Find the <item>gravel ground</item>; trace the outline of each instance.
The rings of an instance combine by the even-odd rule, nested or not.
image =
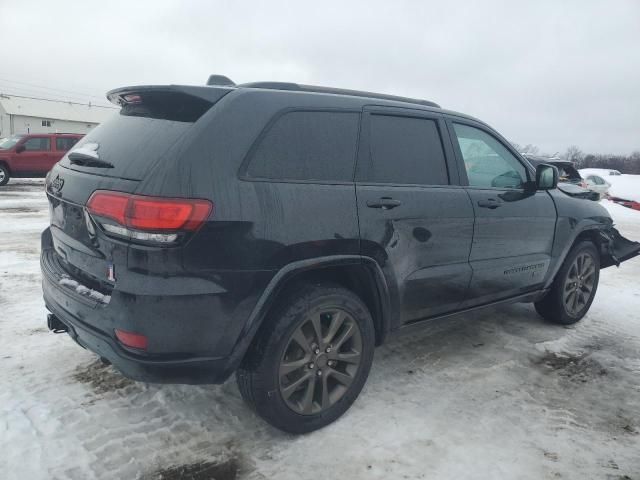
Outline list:
[[[46,227],[48,212],[42,181],[14,181],[0,190],[0,477],[6,479],[271,479],[377,478],[500,479],[640,479],[640,257],[602,272],[598,294],[587,317],[579,325],[567,328],[545,324],[530,305],[512,305],[436,322],[423,329],[405,332],[377,350],[372,373],[359,400],[341,420],[319,432],[299,437],[286,435],[266,425],[243,405],[233,381],[220,386],[179,386],[143,384],[129,381],[63,336],[47,332],[38,261],[40,232]],[[640,213],[604,201],[623,234],[640,240]]]

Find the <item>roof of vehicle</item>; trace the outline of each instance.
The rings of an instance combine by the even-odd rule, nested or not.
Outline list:
[[[34,132],[32,133],[21,133],[12,135],[12,137],[18,137],[22,138],[27,137],[42,137],[46,136],[73,137],[83,137],[85,134],[77,133],[71,133],[49,132]]]
[[[284,82],[253,82],[237,85],[236,88],[252,88],[272,90],[281,90],[301,92],[351,96],[380,99],[384,100],[421,105],[430,107],[441,108],[438,104],[431,101],[400,96],[363,91],[301,84]]]
[[[574,166],[571,161],[554,158],[551,158],[540,156],[525,154],[524,155],[527,159],[531,162],[535,164],[547,163],[553,165],[557,165],[559,164],[563,166]]]
[[[466,114],[443,109],[436,103],[432,101],[400,96],[363,91],[320,86],[316,86],[285,82],[254,82],[236,85],[225,77],[225,82],[202,86],[176,85],[143,85],[122,87],[112,90],[107,93],[108,100],[117,105],[122,105],[124,95],[146,91],[157,92],[171,91],[191,95],[215,102],[230,91],[253,90],[261,90],[267,92],[292,92],[306,94],[353,97],[369,100],[373,100],[384,105],[417,108],[453,115],[487,125],[485,122]]]
[[[7,114],[58,120],[62,120],[91,123],[101,123],[116,111],[113,107],[41,98],[35,98],[23,96],[0,94],[0,106]]]

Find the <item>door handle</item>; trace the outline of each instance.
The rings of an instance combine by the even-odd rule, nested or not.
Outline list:
[[[490,198],[485,200],[480,200],[477,202],[478,206],[484,208],[495,209],[501,206],[502,202],[503,201],[494,198]]]
[[[379,208],[385,210],[389,210],[399,206],[403,203],[401,201],[387,197],[383,197],[378,200],[368,201],[366,203],[369,208]]]

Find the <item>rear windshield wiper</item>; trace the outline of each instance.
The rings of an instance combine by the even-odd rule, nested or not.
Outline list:
[[[71,164],[89,167],[104,168],[114,168],[114,165],[109,162],[100,159],[97,152],[95,150],[87,149],[83,149],[82,147],[70,153],[69,153],[68,157]]]

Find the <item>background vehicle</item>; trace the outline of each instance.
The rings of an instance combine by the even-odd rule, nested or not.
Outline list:
[[[567,194],[574,197],[598,201],[600,197],[599,193],[590,190],[587,183],[582,177],[578,171],[571,162],[543,157],[530,155],[524,155],[534,167],[543,163],[557,167],[559,172],[559,177],[558,188]]]
[[[595,192],[599,194],[600,198],[605,197],[608,193],[611,184],[598,175],[593,174],[586,177],[585,180],[587,184],[588,189]]]
[[[6,185],[11,177],[21,178],[30,177],[44,177],[47,173],[64,155],[67,151],[81,139],[83,135],[55,133],[57,134],[19,134],[11,136],[0,143],[0,186]]]
[[[580,169],[581,175],[585,177],[594,176],[602,177],[609,185],[608,193],[609,199],[623,206],[636,210],[640,210],[640,192],[637,187],[636,180],[639,177],[636,175],[622,174],[617,170],[594,168]]]
[[[121,106],[120,115],[94,129],[47,176],[46,189],[51,211],[51,224],[42,235],[43,290],[50,330],[67,331],[77,342],[107,359],[130,378],[158,382],[221,383],[235,370],[242,397],[268,421],[282,430],[301,433],[320,428],[342,415],[356,399],[368,376],[375,346],[382,344],[389,333],[428,320],[501,302],[534,301],[539,312],[550,321],[566,324],[582,319],[596,292],[599,269],[638,255],[640,245],[621,238],[601,205],[572,198],[558,191],[556,167],[541,164],[534,170],[500,135],[479,120],[442,109],[433,102],[370,93],[284,83],[263,82],[236,86],[225,77],[212,77],[209,87],[171,86],[128,87],[112,91],[107,97]]]

